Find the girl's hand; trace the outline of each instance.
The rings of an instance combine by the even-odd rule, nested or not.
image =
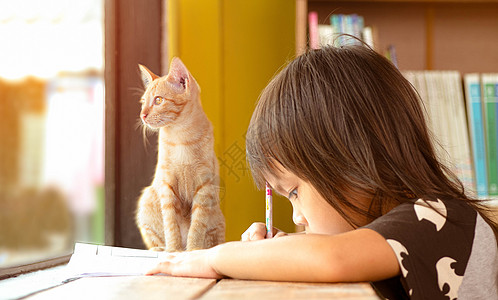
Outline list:
[[[210,249],[200,250],[185,252],[180,252],[170,253],[154,268],[148,271],[145,275],[150,275],[162,273],[174,276],[187,277],[194,277],[220,279],[224,276],[217,273],[210,265],[210,259],[215,253],[215,248]]]
[[[241,239],[243,241],[250,241],[261,240],[266,238],[266,227],[265,223],[259,222],[255,222],[242,234]],[[279,237],[287,235],[288,234],[276,228],[273,228],[273,237]]]

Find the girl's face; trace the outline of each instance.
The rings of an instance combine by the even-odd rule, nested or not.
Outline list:
[[[318,193],[318,192],[310,183],[303,180],[292,173],[286,170],[279,164],[279,170],[276,176],[268,176],[268,182],[276,192],[289,199],[293,208],[293,220],[296,225],[304,226],[306,233],[325,234],[337,234],[355,229]]]

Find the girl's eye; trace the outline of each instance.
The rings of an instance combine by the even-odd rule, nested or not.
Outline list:
[[[298,191],[296,187],[295,189],[294,189],[289,193],[288,198],[289,200],[293,198],[297,198],[298,194]]]
[[[157,95],[154,99],[154,103],[155,105],[159,105],[163,103],[164,99],[162,97],[158,96]]]

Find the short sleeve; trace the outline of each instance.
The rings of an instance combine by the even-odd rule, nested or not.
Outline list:
[[[425,201],[420,199],[413,202],[401,204],[388,213],[364,227],[374,230],[384,237],[395,253],[399,263],[401,275],[398,281],[402,288],[387,285],[383,282],[373,283],[378,292],[390,299],[403,299],[407,297],[411,299],[456,299],[472,249],[477,212],[462,201],[443,201],[438,199],[434,201]]]

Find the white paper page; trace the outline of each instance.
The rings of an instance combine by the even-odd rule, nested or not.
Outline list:
[[[143,275],[147,271],[156,266],[164,253],[146,250],[106,246],[76,243],[74,252],[67,266],[68,278],[72,279],[91,276],[114,276]]]

